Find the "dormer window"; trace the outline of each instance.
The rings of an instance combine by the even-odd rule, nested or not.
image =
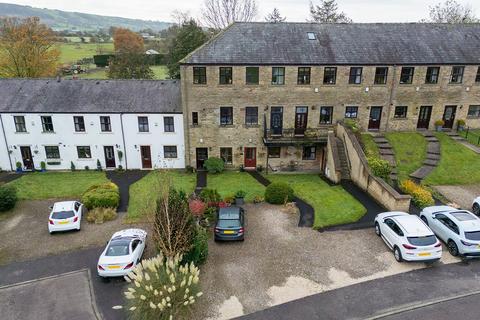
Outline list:
[[[308,41],[309,40],[316,40],[316,36],[314,32],[307,32]]]

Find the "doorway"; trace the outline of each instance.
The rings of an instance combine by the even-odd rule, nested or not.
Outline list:
[[[308,111],[308,107],[296,107],[295,120],[295,135],[304,135],[307,127]]]
[[[270,126],[271,130],[271,134],[276,135],[282,135],[283,131],[283,107],[272,107],[271,110],[271,122]]]
[[[20,148],[22,159],[23,164],[26,170],[33,170],[34,168],[33,158],[32,155],[31,150],[29,146],[22,146]]]
[[[245,147],[244,150],[244,164],[245,168],[256,168],[256,148],[249,147]]]
[[[204,163],[208,158],[208,148],[196,148],[196,163],[197,169],[203,169],[204,167]]]
[[[114,147],[112,146],[104,146],[105,164],[106,168],[116,168],[115,156],[114,151]]]
[[[424,129],[428,130],[431,117],[432,110],[432,106],[421,106],[420,108],[419,117],[418,115],[417,129]]]
[[[446,128],[452,129],[453,128],[456,112],[457,106],[451,105],[449,106],[445,106],[444,114],[443,115],[443,119],[445,123],[443,127]]]
[[[369,130],[379,130],[380,128],[381,119],[382,111],[382,107],[371,107],[370,114],[369,122],[368,127]]]
[[[142,166],[143,169],[151,169],[152,167],[151,151],[150,146],[140,146],[141,150]]]

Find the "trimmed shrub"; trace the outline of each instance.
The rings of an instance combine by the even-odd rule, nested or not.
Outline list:
[[[113,220],[117,217],[117,213],[115,209],[113,208],[104,208],[98,207],[100,208],[95,208],[91,210],[89,210],[86,216],[86,220],[91,223],[100,224],[104,223],[104,222]]]
[[[110,182],[110,183],[99,184],[91,186],[82,196],[82,201],[85,206],[89,209],[98,208],[117,208],[119,204],[120,200],[120,196],[118,186]]]
[[[207,203],[209,206],[214,205],[219,202],[221,201],[221,197],[217,190],[215,189],[205,188],[201,191],[200,196],[201,200]]]
[[[0,212],[2,212],[7,211],[11,209],[15,206],[17,199],[17,194],[16,189],[14,186],[8,185],[4,185],[0,186]]]
[[[224,163],[223,159],[215,157],[211,157],[206,160],[205,159],[204,165],[205,169],[210,173],[216,174],[214,173],[220,173],[224,171]]]
[[[272,204],[284,204],[293,200],[294,193],[292,188],[286,183],[282,182],[274,182],[267,186],[265,193],[265,201]]]
[[[389,181],[392,169],[388,161],[371,156],[367,157],[368,164],[371,169],[373,174],[387,181]]]
[[[235,200],[235,196],[233,195],[229,195],[225,197],[223,201],[228,204],[232,204]]]
[[[202,264],[206,261],[208,254],[208,234],[205,229],[201,227],[197,227],[195,237],[194,237],[192,249],[184,256],[184,263],[193,263],[198,266]]]
[[[411,180],[406,180],[401,182],[400,187],[404,192],[412,196],[413,204],[422,209],[428,206],[432,206],[435,203],[431,192],[426,189],[420,185],[417,184]]]
[[[71,171],[75,171],[76,170],[75,163],[74,165],[73,161],[71,161]]]
[[[264,201],[263,197],[259,196],[260,195],[256,195],[253,200],[253,203],[257,204],[262,202]]]

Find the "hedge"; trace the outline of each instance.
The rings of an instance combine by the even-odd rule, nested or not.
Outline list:
[[[271,204],[284,204],[293,200],[294,194],[293,190],[287,183],[281,182],[274,182],[267,186],[265,193],[265,201]]]
[[[117,208],[119,204],[120,200],[120,196],[118,186],[110,182],[106,183],[94,185],[87,189],[87,190],[82,196],[82,201],[86,208],[90,209],[97,208]]]
[[[11,209],[15,206],[17,199],[17,194],[16,189],[14,186],[8,185],[4,185],[0,186],[0,212],[2,212],[7,211]]]

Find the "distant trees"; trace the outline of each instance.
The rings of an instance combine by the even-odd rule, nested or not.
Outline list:
[[[143,39],[139,34],[132,31],[128,29],[122,28],[116,28],[114,32],[114,37],[113,35],[114,43],[114,47],[115,53],[119,53],[126,52],[130,53],[135,52],[139,52],[144,53],[144,43]]]
[[[320,5],[315,5],[310,1],[310,12],[311,18],[313,22],[326,23],[350,23],[353,21],[343,12],[339,12],[338,7],[336,0],[320,0]]]
[[[224,28],[236,21],[251,21],[256,17],[258,12],[257,5],[255,0],[205,0],[202,10],[202,14],[204,18],[204,22],[208,27],[219,30]]]
[[[271,13],[270,13],[265,17],[265,21],[269,22],[274,23],[284,22],[286,19],[286,17],[282,17],[279,10],[276,8],[275,7]]]
[[[32,18],[23,19],[13,18],[8,18],[0,19],[0,77],[10,77],[33,78],[53,76],[56,74],[60,54],[59,50],[54,46],[57,40],[55,33],[48,27],[40,22],[39,18]]]
[[[473,9],[468,5],[463,5],[454,0],[446,0],[445,2],[434,5],[429,7],[429,18],[420,22],[450,23],[471,23],[480,22],[479,18],[475,16]]]

